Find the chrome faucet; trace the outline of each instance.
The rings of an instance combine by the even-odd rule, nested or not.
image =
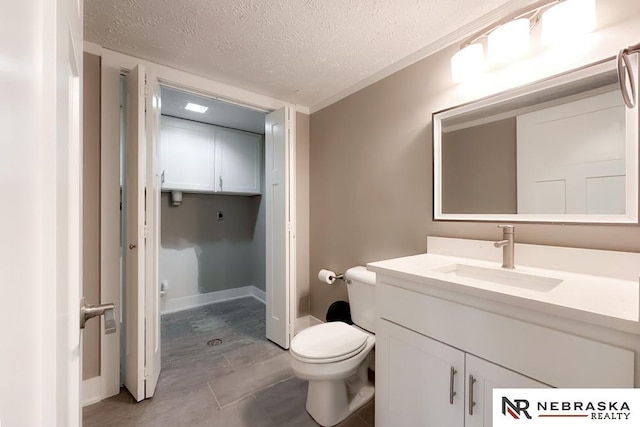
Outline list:
[[[498,241],[494,242],[494,246],[498,248],[502,247],[503,251],[503,259],[502,268],[509,269],[514,269],[514,226],[512,225],[499,225],[498,228],[503,228],[503,240]]]

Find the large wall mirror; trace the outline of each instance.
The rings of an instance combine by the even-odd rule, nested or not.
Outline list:
[[[491,97],[435,113],[433,117],[434,147],[434,220],[611,223],[638,223],[638,106],[630,109],[625,106],[619,87],[615,60],[608,60]],[[633,56],[634,80],[638,80],[638,59]]]

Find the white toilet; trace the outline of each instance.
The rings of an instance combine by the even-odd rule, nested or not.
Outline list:
[[[291,342],[290,349],[292,370],[298,378],[309,381],[306,410],[321,426],[335,426],[374,397],[374,386],[368,379],[368,368],[374,366],[374,355],[372,351],[375,343],[374,329],[375,319],[375,273],[367,271],[365,267],[358,266],[350,269],[344,274],[347,282],[351,315],[354,325],[349,325],[343,322],[331,322],[313,326],[300,332]]]

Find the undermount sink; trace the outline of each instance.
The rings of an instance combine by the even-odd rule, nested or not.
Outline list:
[[[464,278],[472,279],[494,285],[498,284],[511,286],[543,292],[548,292],[552,290],[564,280],[548,277],[540,276],[504,269],[495,269],[463,264],[453,264],[432,270]]]

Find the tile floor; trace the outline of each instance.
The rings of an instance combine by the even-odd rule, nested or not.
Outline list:
[[[118,395],[83,409],[83,425],[87,427],[100,426],[159,426],[272,427],[318,426],[305,411],[306,383],[294,377],[291,371],[288,352],[265,339],[265,305],[250,297],[210,305],[162,316],[162,371],[154,397],[136,404],[124,387]],[[370,403],[342,423],[342,427],[374,427],[374,403]],[[216,338],[222,341],[212,347],[206,342]]]

